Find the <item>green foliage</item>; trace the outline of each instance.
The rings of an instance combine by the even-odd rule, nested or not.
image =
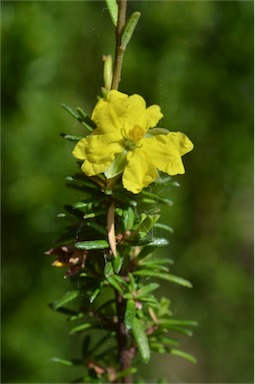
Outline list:
[[[156,257],[154,250],[169,243],[166,239],[156,238],[154,229],[160,217],[159,203],[169,205],[169,199],[158,198],[157,194],[145,190],[141,195],[132,195],[117,184],[112,190],[107,187],[107,180],[103,178],[88,177],[80,173],[66,179],[68,185],[74,188],[79,188],[87,197],[71,205],[65,205],[66,214],[61,214],[62,218],[69,220],[64,234],[57,239],[57,247],[48,252],[59,257],[54,263],[68,268],[66,276],[70,277],[73,286],[78,288],[70,291],[51,305],[52,309],[67,315],[69,320],[79,323],[70,329],[70,334],[82,334],[87,348],[86,356],[82,356],[80,365],[85,365],[89,379],[101,382],[113,382],[124,373],[119,367],[119,356],[108,352],[109,339],[111,345],[115,344],[117,349],[128,348],[133,359],[140,357],[145,364],[150,360],[151,352],[168,353],[183,357],[195,363],[195,359],[191,355],[173,347],[180,344],[171,335],[178,332],[189,336],[193,333],[187,327],[197,325],[193,322],[168,319],[172,315],[169,308],[169,301],[163,298],[157,299],[153,292],[160,287],[153,279],[161,279],[191,288],[189,281],[169,273],[169,266],[174,262],[169,258]],[[117,243],[117,257],[112,256],[107,236],[106,223],[107,211],[114,202],[116,220],[115,227]],[[89,349],[88,344],[92,333],[103,327],[105,336],[96,347]],[[143,196],[158,200],[157,207],[148,214],[144,214]],[[53,361],[66,365],[73,365],[73,360],[63,360],[63,356]],[[128,347],[120,343],[123,332],[128,341]],[[135,360],[129,369],[136,368]],[[120,332],[121,323],[125,330]],[[121,201],[115,195],[122,196]]]
[[[133,34],[137,24],[141,15],[139,12],[134,12],[130,17],[127,22],[124,28],[123,33],[121,39],[121,45],[122,49],[126,49],[127,45],[129,42]]]
[[[164,283],[156,293],[176,298],[171,307],[175,316],[197,318],[200,325],[193,342],[183,341],[186,349],[198,356],[199,364],[190,364],[176,357],[154,356],[145,368],[141,364],[136,382],[209,382],[240,383],[253,381],[253,286],[252,279],[253,231],[252,198],[253,170],[253,94],[252,87],[253,65],[253,2],[162,2],[130,1],[131,9],[141,11],[143,16],[125,60],[121,89],[130,94],[138,92],[144,95],[148,103],[158,103],[166,112],[162,124],[166,129],[186,131],[197,146],[185,165],[187,172],[184,178],[178,177],[172,182],[183,184],[180,189],[171,189],[163,179],[157,187],[161,196],[173,199],[174,204],[171,208],[165,207],[161,213],[161,221],[175,227],[174,239],[156,223],[154,227],[158,238],[166,237],[170,245],[157,248],[157,258],[169,258],[169,253],[176,262],[173,273],[191,280],[194,288],[190,290],[183,290],[177,285]],[[2,263],[2,377],[4,382],[69,382],[78,372],[75,365],[70,368],[48,362],[49,356],[69,356],[70,350],[76,348],[82,335],[64,338],[71,325],[62,321],[59,314],[44,310],[47,302],[63,296],[66,289],[66,281],[62,281],[62,269],[49,269],[50,257],[41,258],[42,253],[63,224],[63,219],[55,220],[60,207],[68,201],[80,201],[85,188],[63,188],[63,180],[68,173],[73,173],[76,169],[69,155],[74,144],[59,140],[58,133],[63,132],[79,137],[84,126],[57,108],[63,101],[75,110],[78,104],[89,113],[95,101],[90,95],[96,95],[101,84],[101,66],[94,63],[105,53],[112,51],[113,29],[103,2],[25,2],[3,1],[2,9]],[[104,334],[102,327],[95,336],[94,343]],[[68,312],[68,321],[80,315]],[[122,202],[126,198],[116,194],[115,198]],[[148,210],[154,205],[144,201]],[[166,380],[157,380],[164,375]]]
[[[133,321],[132,328],[133,334],[139,351],[142,359],[145,363],[148,363],[150,359],[150,349],[149,345],[148,338],[145,331],[145,323],[144,323],[139,319],[135,317]]]
[[[118,12],[118,8],[117,1],[115,0],[106,0],[107,7],[113,23],[115,27],[116,25],[117,27]]]

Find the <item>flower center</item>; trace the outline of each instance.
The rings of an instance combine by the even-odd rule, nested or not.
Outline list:
[[[123,135],[125,138],[125,147],[129,150],[130,150],[134,149],[144,136],[146,131],[143,128],[136,124],[136,125],[133,126],[133,128],[123,134]]]

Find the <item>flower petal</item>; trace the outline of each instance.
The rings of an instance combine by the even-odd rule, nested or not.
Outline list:
[[[181,157],[193,149],[193,144],[186,135],[180,132],[171,132],[166,135],[157,135],[151,138],[146,138],[142,140],[142,150],[146,153],[148,161],[154,166],[158,169],[169,174],[170,175],[183,174],[185,171]]]
[[[86,159],[92,162],[101,162],[105,159],[109,159],[113,160],[116,153],[117,154],[123,151],[122,141],[118,142],[117,143],[114,132],[113,134],[91,135],[86,139],[85,149],[86,155]]]
[[[144,99],[140,95],[134,94],[127,99],[126,104],[126,113],[125,120],[122,132],[127,139],[129,137],[128,133],[132,130],[134,126],[139,126],[143,128],[146,132],[148,129],[156,126],[158,122],[164,115],[160,112],[160,107],[156,105],[153,105],[146,109],[146,104]]]
[[[81,139],[76,145],[72,153],[74,157],[78,159],[79,160],[85,160],[86,158],[85,150],[86,142],[87,139],[85,138],[83,139]]]
[[[129,96],[123,93],[113,90],[108,93],[107,99],[100,99],[96,105],[93,111],[91,119],[93,120],[96,125],[99,132],[102,133],[111,133],[115,132],[115,134],[121,136],[121,129],[124,123],[126,116],[126,105],[125,103]]]
[[[142,189],[146,187],[151,183],[158,177],[158,173],[155,167],[149,162],[147,157],[140,147],[128,153],[127,158],[128,163],[124,171],[122,179],[124,188],[130,191],[135,194],[139,193]]]
[[[160,107],[156,105],[152,105],[146,109],[145,115],[142,117],[143,121],[143,125],[141,122],[140,124],[147,130],[156,126],[160,119],[162,119],[163,115],[161,112]]]
[[[86,174],[88,176],[94,176],[104,172],[109,166],[111,164],[111,160],[107,161],[106,159],[104,162],[98,163],[94,163],[87,160],[85,161],[84,161],[81,167],[82,172]]]
[[[104,172],[109,166],[114,159],[115,155],[123,151],[123,147],[121,143],[115,142],[115,134],[104,134],[98,135],[92,134],[85,139],[81,139],[77,144],[73,151],[73,155],[80,160],[85,160],[81,168],[86,175],[91,176]]]

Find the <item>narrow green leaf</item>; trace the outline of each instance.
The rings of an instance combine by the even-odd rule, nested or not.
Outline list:
[[[162,343],[158,342],[152,342],[148,345],[150,345],[150,348],[154,351],[155,351],[159,353],[166,353],[166,348]]]
[[[120,378],[128,376],[136,373],[137,372],[137,368],[133,367],[127,369],[116,373],[116,379],[120,379]]]
[[[162,272],[167,273],[169,272],[169,268],[165,266],[158,264],[156,262],[154,263],[147,263],[143,264],[144,268],[148,268],[153,271],[154,269],[154,272]]]
[[[159,278],[170,282],[173,282],[180,285],[190,288],[192,288],[192,286],[190,282],[180,277],[165,273],[156,272],[150,269],[141,269],[143,270],[138,270],[133,272],[134,275],[144,276],[151,277]]]
[[[66,213],[60,213],[57,215],[58,218],[62,218],[67,216]]]
[[[170,274],[163,274],[163,277],[161,277],[161,278],[166,280],[170,282],[173,282],[180,285],[188,288],[192,288],[192,284],[187,280],[177,276]],[[162,274],[160,275],[162,276]]]
[[[53,357],[50,359],[53,363],[54,362],[67,366],[72,366],[74,365],[73,361],[59,358],[55,357]]]
[[[83,118],[74,112],[71,108],[64,104],[61,104],[61,107],[64,109],[73,117],[80,123],[84,126],[90,131],[92,131],[92,128],[85,122],[84,122]]]
[[[129,287],[129,291],[132,292],[136,291],[137,289],[137,284],[136,284],[134,276],[130,273],[128,273],[129,279],[130,280]]]
[[[67,111],[71,116],[78,120],[79,118],[79,117],[71,108],[64,104],[61,104],[61,107]]]
[[[77,203],[73,204],[73,208],[77,209],[90,207],[92,206],[91,202],[85,201],[78,201],[80,202],[75,202]]]
[[[154,194],[150,192],[146,191],[142,191],[141,194],[147,197],[156,201],[160,202],[169,206],[172,206],[173,204],[173,203],[170,199],[162,197],[156,194]]]
[[[125,293],[123,296],[123,298],[127,300],[132,299],[133,299],[133,295],[130,293]]]
[[[83,316],[84,318],[84,313],[81,312],[75,315],[73,315],[67,318],[68,321],[75,321],[82,318]]]
[[[180,184],[178,182],[174,181],[173,181],[171,176],[167,176],[165,177],[160,177],[155,180],[153,184],[163,186],[169,186],[176,187],[180,187]]]
[[[74,291],[69,291],[60,299],[55,301],[51,306],[53,310],[56,310],[61,307],[65,304],[73,300],[79,296],[79,290],[72,290]]]
[[[88,117],[88,116],[82,108],[78,107],[76,109],[81,118],[85,121]],[[94,124],[94,123],[91,119],[92,124]]]
[[[174,231],[173,228],[167,225],[166,225],[159,223],[155,223],[154,227],[157,228],[159,228],[165,230],[170,233],[173,234]]]
[[[130,207],[128,207],[128,209],[123,211],[123,220],[124,228],[125,232],[127,230],[133,229],[132,228],[134,224],[135,216],[134,210]]]
[[[166,319],[161,319],[160,322],[162,324],[174,325],[189,326],[198,326],[198,322],[196,321],[188,320]]]
[[[98,250],[102,249],[109,248],[109,245],[107,241],[105,240],[91,240],[93,241],[89,241],[77,242],[75,245],[76,248],[84,250]]]
[[[89,131],[93,131],[96,127],[96,125],[85,112],[82,108],[78,107],[76,109],[82,120],[84,124]]]
[[[152,342],[160,342],[164,344],[169,345],[179,346],[180,343],[175,339],[166,337],[159,336],[159,337],[155,338],[157,337],[151,337],[150,340]]]
[[[139,225],[135,228],[137,231],[141,231],[144,232],[145,235],[152,229],[154,225],[157,221],[159,219],[160,215],[147,215],[144,217],[145,216],[141,217],[141,219]]]
[[[173,265],[174,263],[174,261],[172,259],[168,258],[160,258],[153,256],[155,255],[150,254],[150,255],[140,260],[139,261],[139,265],[142,265],[151,268],[157,267],[159,265],[164,264],[168,264]]]
[[[136,207],[138,203],[136,202],[138,201],[134,200],[130,197],[130,198],[126,196],[122,193],[123,194],[119,193],[114,193],[113,195],[115,199],[120,201],[124,203],[133,207]]]
[[[174,331],[179,333],[184,334],[190,337],[194,334],[193,333],[191,330],[184,328],[180,326],[177,326],[162,322],[161,322],[160,318],[158,323],[161,327],[162,326],[170,331]]]
[[[138,293],[138,297],[146,295],[151,292],[158,288],[160,285],[157,283],[150,283],[150,284],[143,286],[140,288],[139,289],[137,293]]]
[[[127,331],[128,330],[132,329],[133,325],[133,323],[136,313],[136,305],[134,300],[131,299],[127,301],[126,306],[125,318],[124,320]]]
[[[128,239],[128,243],[133,246],[144,246],[148,244],[153,240],[152,236],[147,234],[148,233],[143,232],[139,232],[138,231],[137,236],[132,236],[132,237]]]
[[[77,202],[72,205],[74,209],[80,209],[84,211],[82,212],[87,212],[92,210],[94,208],[98,206],[98,204],[90,199],[86,200],[79,201]]]
[[[90,322],[92,323],[84,323],[75,327],[71,329],[69,333],[72,334],[76,333],[92,328],[97,328],[98,326],[98,324],[94,323]]]
[[[89,300],[91,304],[93,303],[100,292],[100,290],[98,287],[92,294],[89,299]]]
[[[113,276],[115,279],[115,280],[119,282],[119,284],[123,285],[127,291],[128,288],[128,285],[126,281],[120,276],[118,274],[114,274]]]
[[[146,198],[142,198],[142,202],[148,204],[152,204],[154,205],[158,202],[155,200]]]
[[[95,273],[95,275],[91,273],[83,272],[78,276],[86,278],[87,279],[85,280],[90,279],[98,281],[98,277]]]
[[[66,180],[67,185],[83,188],[85,187],[91,189],[96,190],[100,190],[100,187],[96,184],[93,182],[89,180],[84,177],[76,175],[77,176],[70,176],[66,177],[65,182]]]
[[[113,274],[113,266],[111,261],[108,261],[105,265],[104,269],[104,273],[105,277],[109,277],[108,276]]]
[[[123,263],[123,257],[122,257],[117,253],[116,257],[114,258],[112,262],[114,271],[117,275],[119,273],[122,267]]]
[[[99,210],[99,211],[87,213],[83,215],[84,220],[85,219],[89,219],[100,216],[105,215],[106,211],[104,210]]]
[[[156,309],[157,309],[158,305],[158,302],[156,298],[152,295],[147,295],[145,296],[146,295],[139,297],[139,301],[145,302]]]
[[[183,358],[188,360],[193,363],[196,363],[197,361],[195,357],[190,354],[187,353],[177,349],[172,349],[171,352],[171,354],[182,357]]]
[[[117,1],[115,0],[106,0],[107,7],[111,18],[113,23],[115,27],[117,26],[118,14],[118,8]]]
[[[63,133],[59,134],[65,139],[74,142],[72,141],[77,142],[83,138],[84,137],[71,135],[68,134]]]
[[[107,277],[107,280],[111,286],[113,286],[116,290],[122,294],[124,293],[123,289],[119,283],[120,282],[116,281],[115,275],[111,275]]]
[[[139,319],[135,317],[133,321],[133,326],[132,331],[136,342],[140,353],[142,358],[145,363],[148,363],[150,359],[150,349],[147,336],[145,332],[144,327],[142,323]]]
[[[121,47],[124,51],[126,48],[126,47],[130,40],[133,34],[137,24],[140,18],[141,14],[140,12],[135,12],[133,13],[132,13],[126,24],[124,28],[121,39]]]
[[[139,259],[143,258],[154,251],[156,248],[167,245],[169,244],[168,240],[163,238],[157,238],[159,239],[155,239],[149,243],[145,245],[141,251],[138,256],[139,258]]]

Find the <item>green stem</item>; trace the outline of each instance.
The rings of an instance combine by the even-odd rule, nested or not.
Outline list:
[[[115,60],[114,67],[112,84],[111,89],[119,90],[118,89],[121,78],[121,74],[123,58],[125,50],[121,45],[121,38],[123,30],[126,20],[126,16],[127,0],[118,0],[118,20],[116,30],[116,43]]]

